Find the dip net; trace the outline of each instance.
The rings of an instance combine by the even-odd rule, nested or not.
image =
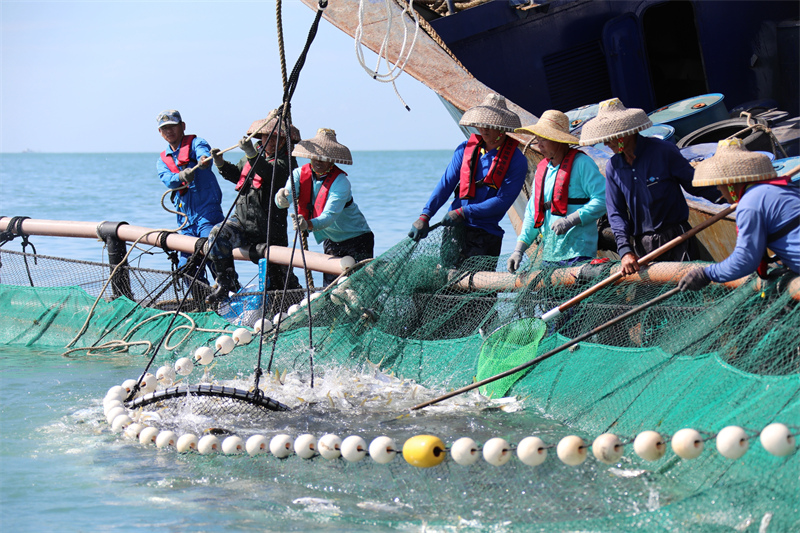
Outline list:
[[[636,276],[604,288],[545,325],[538,317],[608,276],[619,264],[613,261],[579,267],[547,267],[534,252],[515,276],[505,272],[505,257],[460,259],[457,247],[459,229],[442,228],[418,243],[406,239],[379,257],[362,265],[282,320],[280,327],[215,357],[212,363],[157,385],[151,394],[178,397],[181,403],[140,402],[128,413],[136,424],[176,433],[235,435],[246,441],[254,435],[359,435],[367,442],[389,435],[399,447],[414,434],[438,435],[448,448],[460,437],[472,437],[480,447],[496,436],[509,441],[511,453],[525,436],[538,436],[549,446],[546,461],[533,468],[515,457],[498,467],[481,460],[466,467],[449,458],[430,468],[415,468],[399,457],[385,465],[368,459],[357,462],[314,458],[234,455],[190,462],[201,476],[209,469],[255,474],[283,488],[281,498],[353,523],[420,523],[480,530],[603,530],[788,531],[800,529],[800,461],[796,452],[780,457],[766,451],[757,434],[768,425],[780,421],[796,435],[800,421],[800,312],[796,276],[775,270],[765,282],[753,277],[732,286],[711,285],[701,291],[676,294],[497,384],[416,412],[412,406],[539,356],[674,288],[691,264],[655,263]],[[130,297],[96,293],[86,282],[69,278],[73,267],[0,250],[1,343],[62,349],[83,329],[72,348],[86,348],[122,338],[127,344],[128,358],[143,355],[164,336],[171,317],[136,291]],[[154,365],[168,367],[237,328],[212,312],[181,314]],[[669,448],[658,460],[646,461],[633,452],[632,440],[641,432],[652,429],[668,439],[683,428],[695,428],[703,437],[705,449],[695,460],[681,459]],[[590,457],[575,467],[557,460],[555,445],[566,435],[578,435],[587,443],[610,431],[624,443],[624,454],[609,466]],[[192,394],[202,389],[226,387],[287,408],[240,410],[219,403],[220,397]],[[732,424],[743,428],[750,438],[747,452],[735,461],[717,453],[715,435]],[[95,264],[97,280],[108,276],[108,265]],[[75,351],[67,357],[85,357],[97,352]],[[198,409],[198,403],[212,401],[217,407]]]

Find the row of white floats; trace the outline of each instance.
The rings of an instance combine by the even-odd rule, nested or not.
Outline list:
[[[145,445],[154,443],[159,448],[174,447],[180,452],[239,454],[246,453],[252,456],[268,452],[278,458],[286,458],[293,453],[306,460],[318,455],[330,460],[341,457],[350,462],[360,461],[368,455],[375,461],[382,464],[391,462],[399,451],[410,465],[426,468],[438,465],[446,458],[447,452],[460,465],[472,465],[482,456],[489,464],[500,466],[508,462],[515,451],[520,461],[528,466],[537,466],[544,462],[551,446],[538,437],[532,436],[523,439],[515,447],[503,438],[492,438],[481,447],[473,439],[466,437],[456,440],[449,449],[437,436],[417,435],[407,440],[400,451],[394,440],[386,436],[377,437],[368,445],[362,437],[355,435],[343,439],[333,434],[326,434],[318,440],[310,433],[294,438],[284,433],[269,439],[262,435],[253,435],[246,442],[236,435],[221,439],[214,435],[197,436],[193,434],[178,435],[171,431],[163,431],[133,421],[128,410],[122,406],[124,387],[112,387],[104,399],[104,413],[114,432],[121,432]],[[764,449],[776,456],[788,456],[796,451],[795,435],[785,424],[773,423],[764,428],[758,435],[750,435],[740,426],[728,426],[715,435],[704,438],[696,429],[684,428],[671,437],[672,450],[681,458],[694,459],[701,455],[708,440],[715,439],[718,452],[728,459],[739,459],[749,448],[750,439],[758,436]],[[573,435],[563,437],[555,447],[558,458],[567,465],[576,466],[586,461],[589,447],[597,460],[607,464],[615,464],[622,457],[625,445],[615,434],[607,433],[598,437],[589,445],[581,437]],[[665,455],[667,446],[665,437],[654,431],[643,431],[633,441],[634,452],[645,461],[656,461]]]

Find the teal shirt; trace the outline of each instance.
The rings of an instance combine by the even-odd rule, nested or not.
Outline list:
[[[315,241],[320,244],[325,238],[338,243],[371,232],[369,225],[357,205],[354,201],[345,207],[352,197],[350,182],[345,175],[341,174],[332,182],[323,211],[319,216],[311,220]],[[299,194],[301,168],[296,168],[292,174],[296,193]],[[311,201],[313,205],[324,180],[314,180]],[[291,192],[291,183],[287,180],[286,189]],[[291,193],[288,200],[292,201]]]
[[[544,224],[538,228],[534,228],[534,202],[532,193],[526,208],[523,225],[518,240],[530,245],[541,231],[544,235],[542,260],[554,262],[566,260],[581,256],[594,257],[597,251],[598,236],[596,222],[606,211],[605,196],[605,180],[594,161],[587,155],[579,153],[574,160],[570,178],[568,193],[569,198],[589,198],[589,202],[582,205],[568,204],[567,215],[578,212],[582,224],[573,227],[562,235],[556,235],[550,228],[553,221],[560,217],[551,213],[549,209],[545,211]],[[560,166],[548,164],[544,179],[544,201],[548,202],[552,200],[557,172]]]

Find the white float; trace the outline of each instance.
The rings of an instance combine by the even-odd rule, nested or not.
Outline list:
[[[197,436],[193,434],[188,433],[179,437],[176,446],[177,451],[181,453],[186,453],[190,451],[197,451],[198,440]]]
[[[224,355],[230,353],[235,347],[235,343],[231,336],[225,335],[221,335],[215,342],[215,347],[217,352]]]
[[[749,437],[742,427],[736,426],[727,426],[718,433],[716,439],[716,447],[720,454],[729,459],[738,459],[744,455],[749,448]]]
[[[557,455],[562,462],[570,466],[576,466],[584,462],[587,457],[587,450],[586,445],[582,438],[574,435],[563,437],[557,446]]]
[[[273,323],[265,318],[257,320],[253,327],[256,334],[265,334],[270,332],[273,328]]]
[[[592,452],[596,459],[606,464],[613,464],[617,463],[624,453],[624,448],[620,440],[616,435],[609,433],[604,433],[597,437],[592,444]]]
[[[772,455],[782,457],[794,453],[796,446],[796,440],[787,426],[781,423],[772,423],[765,427],[760,434],[760,441],[763,447]]]
[[[482,452],[483,457],[486,462],[494,466],[501,466],[507,463],[510,459],[512,455],[509,443],[503,438],[496,437],[491,439],[484,444]]]
[[[197,449],[199,453],[204,455],[220,451],[220,443],[219,438],[214,435],[208,434],[210,435],[205,435],[198,441],[197,445]]]
[[[397,453],[397,448],[394,440],[387,436],[379,436],[370,443],[368,451],[371,458],[376,462],[380,464],[387,464],[393,460]]]
[[[115,432],[120,432],[127,428],[132,422],[131,418],[126,414],[120,414],[114,418],[111,424],[111,429]]]
[[[663,437],[656,431],[648,430],[639,434],[635,439],[633,445],[634,451],[638,456],[647,461],[655,461],[663,457],[666,451],[666,444]]]
[[[545,460],[547,456],[547,444],[541,439],[534,436],[529,436],[520,441],[517,447],[517,454],[520,460],[525,464],[529,466],[537,466],[542,464]]]
[[[700,456],[704,448],[704,443],[699,432],[690,428],[684,428],[675,433],[672,438],[671,445],[674,452],[680,457],[684,459],[693,459]]]
[[[456,463],[463,466],[469,466],[474,464],[480,458],[480,454],[476,442],[472,439],[468,437],[462,437],[455,441],[451,447],[450,452],[451,456]]]
[[[125,429],[124,434],[127,437],[131,439],[137,440],[141,431],[146,427],[142,424],[138,423],[132,423]]]
[[[254,456],[265,453],[268,447],[268,442],[265,436],[261,435],[253,435],[247,439],[245,446],[247,452],[250,456]]]
[[[309,459],[316,455],[317,440],[312,434],[302,434],[295,439],[294,444],[294,450],[297,455],[303,459]]]
[[[174,367],[178,375],[187,376],[193,372],[194,364],[190,358],[186,357],[182,357],[175,362]]]
[[[359,462],[367,455],[367,445],[364,439],[356,435],[351,435],[344,439],[341,444],[341,454],[348,462]]]
[[[123,414],[127,414],[127,410],[122,406],[118,406],[110,409],[106,414],[106,421],[111,425],[116,417]]]
[[[332,434],[326,434],[318,440],[318,449],[321,456],[328,460],[336,459],[341,456],[341,447],[342,441],[340,437]]]
[[[237,328],[231,336],[237,346],[245,345],[250,343],[252,339],[252,333],[248,329],[244,328]]]
[[[244,451],[244,444],[243,440],[239,437],[235,435],[232,435],[225,438],[222,442],[221,446],[222,452],[229,455],[242,454]]]
[[[269,445],[270,452],[276,457],[282,459],[288,457],[292,452],[292,439],[289,435],[283,434],[279,434],[272,438]]]
[[[159,432],[157,436],[155,441],[157,448],[166,448],[172,446],[176,446],[177,439],[177,435],[172,431],[167,430]]]
[[[157,381],[166,387],[169,387],[174,381],[176,376],[176,372],[173,367],[168,365],[164,365],[159,368],[156,373],[156,377]]]
[[[149,445],[155,443],[157,437],[159,433],[158,429],[154,427],[146,427],[142,429],[139,435],[139,440],[140,444],[145,445]]]
[[[203,366],[208,365],[213,361],[214,357],[214,351],[210,347],[202,346],[197,348],[194,355],[194,362],[198,363]]]

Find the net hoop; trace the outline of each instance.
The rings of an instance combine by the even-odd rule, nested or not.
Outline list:
[[[126,408],[133,409],[148,406],[166,400],[184,398],[188,396],[225,398],[242,402],[271,411],[291,411],[289,407],[260,393],[252,391],[246,391],[231,387],[204,384],[187,386],[176,386],[146,394],[127,403]]]

